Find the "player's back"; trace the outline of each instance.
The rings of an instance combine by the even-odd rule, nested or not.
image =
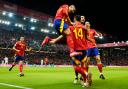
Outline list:
[[[87,43],[87,39],[86,38],[87,32],[84,28],[83,30],[83,25],[79,22],[78,21],[75,27],[71,26],[70,28],[72,33],[73,41],[74,39],[75,50],[87,50],[87,46],[88,48]]]
[[[56,19],[66,19],[67,15],[66,13],[68,10],[69,6],[65,4],[65,5],[60,6],[60,7],[57,11],[55,18]]]

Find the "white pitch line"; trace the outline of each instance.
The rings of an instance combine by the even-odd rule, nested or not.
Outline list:
[[[23,89],[31,89],[33,88],[29,88],[20,86],[10,84],[4,83],[0,83],[0,85],[12,87]]]

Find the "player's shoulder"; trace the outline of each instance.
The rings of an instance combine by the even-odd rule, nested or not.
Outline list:
[[[96,31],[94,30],[96,29],[92,28],[89,30]]]
[[[22,42],[18,41],[17,40],[16,44],[20,44]]]
[[[76,25],[76,27],[80,28],[84,26],[84,25],[79,22],[77,22]]]

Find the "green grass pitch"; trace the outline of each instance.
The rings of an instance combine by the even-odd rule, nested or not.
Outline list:
[[[72,68],[53,68],[35,67],[25,67],[24,70],[25,76],[23,77],[19,77],[18,74],[18,68],[16,67],[10,72],[9,72],[7,67],[0,67],[0,83],[3,83],[15,85],[19,86],[26,87],[34,89],[84,89],[79,83],[75,85],[73,83],[74,77],[74,73]],[[94,68],[90,68],[91,73],[92,71],[93,77],[93,82],[92,86],[87,88],[88,89],[128,89],[128,68],[110,68],[108,67],[104,68],[104,74],[106,78],[106,80],[103,80],[99,79],[99,73],[96,67]],[[21,89],[19,88],[12,87],[10,86],[0,85],[0,89]]]

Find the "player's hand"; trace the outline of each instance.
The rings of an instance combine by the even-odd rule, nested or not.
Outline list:
[[[16,50],[16,52],[20,52],[20,50]]]

